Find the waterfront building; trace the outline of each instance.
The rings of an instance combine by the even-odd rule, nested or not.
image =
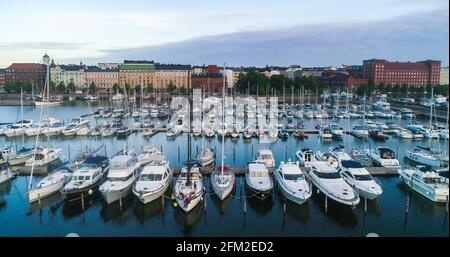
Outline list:
[[[86,85],[89,87],[93,82],[96,86],[97,92],[102,93],[114,93],[113,88],[114,84],[118,84],[119,80],[119,71],[116,69],[103,69],[96,66],[88,66],[86,70],[85,69]]]
[[[88,85],[86,84],[85,75],[85,67],[81,62],[79,66],[74,64],[64,65],[55,65],[52,59],[50,67],[50,77],[52,82],[57,85],[62,81],[66,86],[70,83],[73,82],[77,90],[81,90],[86,89]]]
[[[187,88],[189,79],[188,71],[191,69],[190,65],[172,64],[156,64],[155,81],[153,84],[156,88],[166,88],[171,82],[177,89],[182,87]]]
[[[117,70],[120,65],[120,63],[98,63],[98,67],[101,69],[112,70]]]
[[[340,88],[343,90],[347,89],[351,90],[356,88],[361,85],[366,84],[368,83],[368,79],[355,77],[348,74],[350,73],[347,72],[327,71],[322,73],[320,80],[323,84],[324,86],[332,88]]]
[[[119,66],[118,70],[119,86],[123,89],[127,83],[129,85],[133,88],[139,85],[143,82],[145,87],[150,86],[154,86],[155,78],[155,65],[153,61],[131,61],[125,60],[124,63]]]
[[[442,85],[449,85],[449,68],[448,66],[446,67],[441,68],[440,75],[439,84]],[[1,84],[1,80],[0,82]]]
[[[5,69],[5,84],[13,84],[19,81],[23,85],[32,85],[36,83],[39,87],[43,87],[45,83],[46,73],[46,67],[44,64],[34,63],[14,63]]]
[[[392,62],[380,59],[363,60],[363,73],[365,78],[377,85],[383,82],[385,84],[406,84],[414,86],[423,86],[428,84],[435,85],[439,84],[441,65],[441,61],[430,60],[415,62]]]
[[[4,90],[4,86],[6,85],[5,81],[5,77],[6,69],[0,69],[0,92],[3,92]]]
[[[288,78],[293,79],[302,75],[302,67],[298,66],[292,66],[294,67],[289,67],[289,68],[283,71],[281,71],[281,75],[282,75]]]
[[[233,70],[229,69],[224,69],[226,70],[221,70],[220,72],[225,78],[227,87],[230,88],[232,88],[234,84],[234,79]]]

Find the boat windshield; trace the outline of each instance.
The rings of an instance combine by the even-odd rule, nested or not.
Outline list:
[[[142,174],[139,179],[139,181],[161,181],[162,179],[162,174]]]
[[[72,179],[74,181],[89,181],[91,178],[91,176],[73,176]]]
[[[380,156],[381,158],[386,159],[395,159],[395,154],[392,150],[385,148],[379,148]]]
[[[284,174],[284,179],[287,180],[304,180],[304,175],[300,173],[298,174]]]
[[[271,160],[272,159],[272,155],[268,154],[265,154],[261,155],[261,158],[267,160]]]
[[[268,177],[268,173],[267,172],[257,171],[252,171],[254,172],[250,172],[250,176],[255,178],[259,178]]]
[[[319,178],[330,179],[336,179],[341,178],[340,174],[337,172],[329,172],[323,173],[325,172],[319,172],[314,170],[314,172]]]
[[[372,176],[368,174],[364,175],[354,175],[355,180],[362,181],[368,181],[373,180]]]

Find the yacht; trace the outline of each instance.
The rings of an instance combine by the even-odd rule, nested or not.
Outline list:
[[[345,181],[351,186],[358,192],[359,196],[367,199],[372,200],[376,198],[382,194],[382,189],[380,185],[376,182],[366,169],[361,163],[351,159],[338,160],[338,164],[339,162],[338,170]]]
[[[369,132],[368,134],[368,130],[363,127],[365,126],[359,125],[355,125],[353,128],[353,130],[349,132],[352,134],[352,135],[358,138],[368,138]]]
[[[389,138],[388,137],[387,135],[383,133],[383,131],[379,129],[373,129],[369,131],[369,136],[376,141],[385,141]]]
[[[289,138],[289,134],[287,129],[283,128],[281,129],[279,129],[278,132],[278,138],[282,139],[283,140],[287,140]]]
[[[373,163],[377,166],[388,168],[398,169],[401,168],[399,162],[396,158],[395,154],[392,150],[387,147],[384,147],[380,146],[371,150],[369,149],[365,149],[365,153],[371,158]]]
[[[218,166],[213,172],[211,175],[211,186],[214,192],[219,198],[221,200],[223,200],[229,196],[232,191],[235,184],[235,174],[226,166]]]
[[[376,102],[373,105],[374,110],[383,111],[389,111],[390,109],[390,104],[387,102],[381,100]]]
[[[69,182],[72,176],[72,172],[73,172],[70,168],[66,167],[62,167],[51,173],[38,182],[35,187],[32,188],[28,193],[28,198],[30,203],[34,202],[56,193],[62,189],[65,184]]]
[[[313,150],[312,150],[308,148],[302,148],[296,152],[296,157],[299,162],[299,164],[300,166],[309,167],[311,163],[317,161],[314,154]]]
[[[432,167],[440,167],[441,165],[441,160],[439,159],[424,148],[420,147],[415,147],[415,148],[406,152],[406,156],[405,157],[414,162],[424,165]]]
[[[13,178],[14,175],[9,167],[4,163],[2,164],[0,164],[0,184],[4,183],[4,182],[8,181]]]
[[[341,176],[339,172],[326,161],[316,161],[310,163],[311,169],[307,175],[312,183],[327,197],[341,204],[350,206],[354,206],[359,203],[360,199],[356,191],[348,184],[345,181]]]
[[[215,153],[213,149],[209,148],[203,148],[199,153],[197,159],[198,164],[202,167],[207,166],[213,163],[215,159]]]
[[[61,134],[63,129],[65,128],[65,126],[63,122],[58,120],[54,120],[56,121],[51,122],[46,126],[42,129],[42,133],[47,137],[56,136]]]
[[[100,185],[99,190],[107,204],[110,204],[121,199],[125,197],[130,193],[131,193],[132,187],[136,179],[139,175],[140,169],[140,165],[135,156],[131,155],[127,155],[117,155],[110,160],[109,167],[109,171],[107,175],[107,180]]]
[[[321,138],[325,140],[330,139],[332,139],[333,135],[331,129],[327,127],[321,127],[319,133]]]
[[[255,197],[261,200],[266,199],[270,197],[273,189],[273,182],[268,170],[264,162],[260,162],[256,161],[248,164],[248,168],[245,175],[246,183],[248,189],[249,189],[251,197]]]
[[[161,156],[166,157],[161,153],[160,149],[153,145],[146,145],[148,146],[144,146],[143,151],[137,158],[138,158],[138,161],[140,164],[142,166],[155,160],[158,158],[154,156]]]
[[[194,166],[190,163],[188,163],[188,166],[182,168],[180,174],[177,179],[174,188],[176,200],[178,205],[181,209],[187,213],[196,207],[203,197],[203,185],[202,176],[198,167]],[[191,167],[188,173],[188,170],[190,165]]]
[[[33,153],[30,158],[25,161],[25,166],[30,167],[34,166],[35,167],[41,167],[59,159],[61,154],[62,150],[61,148],[54,149],[50,148],[46,148],[38,147]]]
[[[34,151],[33,149],[23,147],[17,151],[11,148],[7,148],[3,149],[1,154],[2,156],[3,161],[7,161],[11,166],[15,166],[23,164],[33,155]],[[0,162],[2,161],[1,159]]]
[[[104,156],[90,155],[92,156],[87,157],[85,161],[81,163],[79,167],[75,169],[69,182],[61,189],[61,193],[64,199],[70,202],[76,201],[94,195],[98,190],[100,184],[103,180],[105,176],[109,169],[109,165],[108,158]]]
[[[171,185],[173,175],[173,171],[168,161],[164,158],[159,160],[150,162],[145,165],[142,170],[135,184],[132,189],[133,194],[137,196],[142,203],[146,204],[155,200],[164,195],[164,194],[168,189]]]
[[[336,123],[331,123],[330,126],[330,131],[333,139],[341,140],[343,138],[344,132],[342,128]]]
[[[274,176],[279,188],[285,197],[291,201],[295,203],[300,205],[307,201],[312,195],[312,190],[309,183],[306,180],[305,176],[301,170],[297,161],[296,163],[288,161],[287,163],[281,162],[281,163],[276,171],[275,170]]]
[[[258,151],[256,157],[257,161],[265,164],[267,168],[271,168],[275,167],[275,159],[274,159],[272,151],[269,149],[262,149]]]
[[[173,138],[177,136],[182,132],[174,127],[173,127],[171,128],[168,130],[167,129],[166,136],[169,138]]]
[[[62,130],[62,134],[65,136],[71,136],[76,135],[79,130],[83,127],[87,126],[89,124],[89,120],[80,117],[76,117],[71,120],[71,122]]]
[[[398,138],[407,139],[413,139],[413,135],[408,129],[402,128],[400,129],[396,132],[396,136],[400,137]]]
[[[25,133],[26,129],[30,128],[33,121],[31,120],[22,120],[6,127],[3,132],[7,137],[16,137],[20,136],[25,135]]]
[[[409,187],[423,196],[434,202],[448,202],[449,192],[449,182],[448,178],[440,176],[437,172],[433,171],[428,167],[418,167],[415,169],[403,169],[399,170],[399,179]]]

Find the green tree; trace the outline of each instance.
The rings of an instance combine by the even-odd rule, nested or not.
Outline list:
[[[381,92],[386,92],[386,87],[384,83],[385,82],[381,82],[378,86],[378,90]]]
[[[71,81],[67,84],[66,89],[68,93],[72,93],[76,91],[76,87],[75,84]]]
[[[147,84],[146,93],[153,93],[154,92],[154,88],[152,84],[149,84],[148,86]]]
[[[114,93],[116,94],[120,92],[120,85],[119,87],[118,83],[114,83],[112,88]]]
[[[31,93],[32,91],[32,84],[30,83],[26,83],[28,84],[23,85],[23,89],[24,93]]]
[[[89,86],[89,93],[91,94],[95,94],[97,92],[97,88],[96,84],[92,81],[90,85]]]
[[[58,93],[64,93],[66,91],[66,87],[64,83],[64,81],[62,81],[57,85],[56,90]]]
[[[386,92],[391,93],[393,89],[392,84],[388,84],[385,89]]]
[[[126,82],[125,84],[125,88],[128,95],[130,95],[131,91],[130,93],[131,89],[131,85],[130,84]]]
[[[403,83],[400,88],[400,93],[402,93],[402,95],[406,95],[406,94],[408,90],[408,85],[405,83]]]
[[[50,93],[51,92],[55,92],[56,86],[54,82],[52,81],[50,81],[49,86]]]
[[[166,90],[167,92],[171,93],[175,91],[176,90],[176,86],[174,85],[172,81],[170,81],[168,85],[167,83]]]
[[[364,95],[366,91],[366,87],[367,87],[369,86],[365,83],[366,84],[362,84],[356,89],[356,93],[358,96],[362,96]]]
[[[187,88],[183,86],[179,88],[180,93],[182,94],[186,94],[187,92]]]

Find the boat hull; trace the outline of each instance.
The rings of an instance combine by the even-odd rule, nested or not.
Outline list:
[[[64,181],[62,181],[48,186],[32,190],[28,192],[28,196],[30,203],[37,201],[40,199],[44,198],[59,192],[63,186],[64,185]]]
[[[121,190],[117,191],[109,191],[101,192],[103,198],[107,204],[110,204],[124,198],[130,194],[132,189],[131,183],[130,185],[126,187]]]

